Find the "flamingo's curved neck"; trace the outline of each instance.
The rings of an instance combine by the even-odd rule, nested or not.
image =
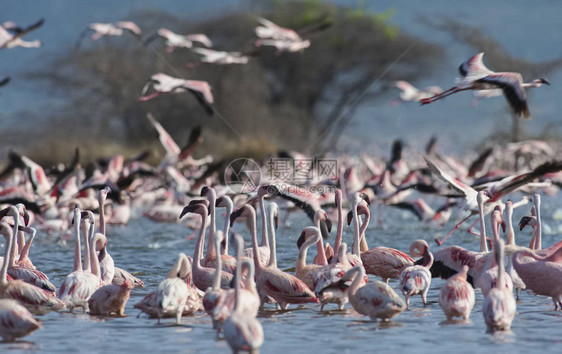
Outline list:
[[[265,208],[265,204],[264,199],[265,195],[260,195],[259,198],[259,203],[260,211],[262,222],[262,239],[260,245],[262,247],[268,247],[269,249],[269,241],[267,223],[267,216]]]
[[[215,206],[216,200],[216,194],[211,189],[207,196],[209,201],[210,215],[210,228],[208,237],[206,258],[209,259],[215,258],[217,256],[217,252],[215,248],[215,242],[214,242],[216,230],[216,210]]]
[[[360,246],[360,250],[364,251],[368,250],[368,246],[366,242],[366,237],[365,233],[370,221],[371,216],[370,211],[367,211],[367,213],[365,213],[365,216],[363,222],[361,223],[360,232],[361,241]]]
[[[255,212],[253,208],[249,207],[251,212],[250,213],[249,225],[252,238],[252,243],[253,255],[254,265],[256,273],[263,269],[259,260],[259,256],[257,236],[256,227],[256,216]]]
[[[99,262],[97,257],[96,256],[96,245],[99,241],[103,239],[103,237],[100,232],[100,234],[96,235],[91,238],[90,250],[91,268],[91,273],[101,279],[101,272]],[[92,234],[93,236],[93,231],[95,227],[92,225],[90,229],[90,234]]]
[[[98,196],[99,210],[99,220],[100,224],[99,228],[99,232],[105,235],[106,228],[105,211],[104,205],[105,205],[106,196],[104,191],[100,191]]]
[[[269,214],[269,225],[270,247],[270,257],[268,265],[268,267],[277,268],[276,245],[276,240],[275,221],[274,210],[270,207]]]
[[[80,212],[76,213],[74,213],[74,223],[75,247],[74,260],[73,271],[82,271],[81,247],[80,240],[80,224],[81,220]]]
[[[314,243],[322,245],[322,238],[318,239],[317,237],[311,236],[304,242],[299,250],[299,253],[297,258],[296,267],[298,269],[302,268],[306,266],[306,260],[308,248],[312,246]]]
[[[423,261],[422,265],[427,268],[431,268],[432,264],[433,266],[434,258],[432,254],[429,250],[430,249],[426,248],[423,255]]]
[[[515,240],[515,234],[513,225],[512,221],[513,209],[510,207],[506,207],[507,226],[506,235],[507,245],[514,246],[516,245]]]
[[[335,258],[334,256],[331,263],[334,264],[338,263],[339,259],[339,250],[341,246],[342,242],[343,232],[343,212],[341,196],[335,195],[337,196],[335,197],[339,199],[337,202],[338,205],[337,210],[337,214],[338,218],[337,225],[336,235],[334,243],[334,250],[337,252]]]
[[[349,295],[354,295],[359,288],[361,282],[365,274],[364,268],[361,266],[357,266],[350,270],[356,273],[357,273],[351,285],[348,290]]]
[[[323,266],[328,264],[325,250],[323,245],[323,241],[321,238],[317,243],[317,250],[318,258],[317,260],[318,264]],[[317,216],[315,219],[315,227],[317,227],[319,231],[320,229],[320,220]]]
[[[478,202],[479,213],[480,231],[480,252],[488,252],[489,250],[488,251],[486,236],[485,221],[483,209],[483,203],[481,199],[479,199]]]
[[[352,209],[354,228],[354,238],[352,246],[352,254],[357,255],[355,256],[360,256],[360,250],[359,245],[360,241],[360,237],[359,222],[357,210],[357,204],[354,200],[352,207]]]
[[[201,213],[201,225],[197,241],[195,248],[193,259],[193,269],[200,269],[201,267],[201,263],[200,263],[203,253],[203,246],[205,237],[206,225],[206,217],[207,217],[206,213]]]
[[[228,242],[230,226],[230,216],[232,212],[233,207],[233,203],[228,203],[226,207],[226,212],[224,225],[223,229],[224,233],[224,242],[223,240],[224,247],[222,250],[221,254],[226,255],[228,254]]]
[[[533,196],[536,212],[536,217],[537,221],[535,243],[535,250],[541,250],[542,248],[542,229],[541,222],[542,224],[540,213],[540,195],[536,194]]]
[[[84,220],[83,223],[84,235],[83,233],[84,241],[84,255],[83,270],[86,271],[91,271],[90,252],[89,239],[90,233],[90,229],[95,227],[91,224],[91,222],[87,220]],[[78,234],[78,238],[80,238],[80,234]]]
[[[19,261],[22,261],[28,259],[31,245],[36,235],[36,229],[29,227],[31,228],[27,228],[31,234],[28,240],[23,248],[19,257]]]
[[[188,263],[187,257],[182,253],[180,253],[174,264],[174,265],[167,275],[167,278],[173,278],[178,277],[178,273],[179,273],[184,263],[184,262]]]
[[[498,268],[498,273],[496,283],[496,288],[501,290],[505,288],[504,277],[505,277],[504,260],[504,250],[503,245],[502,247],[498,241],[497,245],[499,245],[499,249],[497,251],[497,256],[498,256],[496,261]],[[496,242],[493,243],[496,244]]]
[[[221,284],[222,262],[221,254],[220,253],[216,255],[215,264],[215,274],[212,287],[215,291],[219,289]],[[214,241],[216,250],[220,250],[220,239],[215,234],[215,239]]]
[[[498,265],[496,257],[497,250],[494,248],[496,248],[496,244],[499,240],[499,224],[497,220],[492,216],[491,221],[491,225],[493,237],[492,249],[493,255],[490,267],[493,267]]]
[[[11,251],[12,246],[13,248],[13,234],[9,226],[4,224],[0,225],[1,233],[5,236],[6,240],[6,245],[4,261],[0,273],[0,295],[2,295],[4,288],[8,285],[7,276],[7,272],[9,264],[9,258]]]
[[[12,216],[14,221],[14,230],[12,233],[12,246],[10,250],[10,257],[5,259],[4,261],[9,263],[11,265],[9,266],[14,266],[16,258],[17,258],[18,251],[17,238],[13,236],[15,231],[16,235],[17,235],[19,227],[19,212],[15,206],[10,206],[9,209],[9,214],[7,214]]]

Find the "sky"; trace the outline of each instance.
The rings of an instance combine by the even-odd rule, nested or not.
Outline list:
[[[30,24],[41,18],[45,18],[45,25],[25,38],[40,39],[45,44],[39,49],[16,49],[0,51],[0,78],[10,75],[13,82],[0,90],[0,120],[5,124],[30,125],[23,115],[14,115],[13,112],[30,111],[41,111],[47,103],[52,103],[52,97],[47,101],[45,89],[25,80],[23,74],[26,70],[36,68],[65,48],[74,44],[80,32],[91,22],[112,22],[126,19],[132,12],[147,9],[156,9],[187,15],[195,21],[233,10],[254,9],[258,1],[128,0],[73,1],[67,0],[32,1],[28,0],[8,1],[0,0],[0,23],[9,20],[24,25]],[[382,11],[393,9],[394,13],[390,22],[399,26],[401,30],[445,47],[445,61],[434,73],[415,85],[421,87],[435,85],[445,88],[454,86],[458,66],[475,53],[474,49],[458,44],[448,35],[429,28],[419,20],[423,15],[432,18],[448,16],[478,27],[500,42],[516,57],[539,61],[562,57],[562,23],[560,17],[562,2],[552,1],[531,2],[520,0],[453,2],[444,0],[428,1],[415,0],[409,1],[356,1],[333,0],[336,4],[355,6],[360,3],[373,10]],[[399,95],[397,90],[377,99],[360,102],[360,106],[345,132],[346,138],[342,141],[379,144],[388,145],[395,138],[403,138],[416,147],[421,147],[432,134],[437,134],[444,145],[453,150],[475,147],[496,128],[507,130],[511,120],[503,97],[486,100],[474,107],[471,92],[460,93],[422,108],[414,103],[395,105],[389,103]],[[548,77],[553,86],[538,89],[529,95],[529,107],[535,119],[522,123],[525,131],[538,133],[549,123],[561,121],[557,113],[561,107],[562,73],[558,71]],[[509,68],[490,68],[499,71],[509,71]],[[523,78],[528,82],[534,78]]]

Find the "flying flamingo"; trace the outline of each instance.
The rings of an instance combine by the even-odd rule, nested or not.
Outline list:
[[[184,307],[185,307],[189,293],[188,285],[181,279],[177,275],[181,267],[181,262],[187,262],[187,255],[180,253],[172,269],[168,274],[167,278],[160,282],[157,289],[155,297],[157,305],[158,324],[164,313],[169,312],[176,313],[176,324],[180,323]]]
[[[188,80],[177,78],[162,73],[158,73],[151,76],[150,80],[145,85],[142,91],[143,96],[138,99],[142,102],[150,100],[163,94],[190,92],[195,95],[200,104],[203,106],[207,113],[211,114],[215,111],[212,106],[214,99],[212,94],[210,85],[206,81]],[[151,85],[155,91],[153,94],[146,95]]]
[[[203,56],[201,59],[201,63],[218,64],[224,65],[235,64],[247,64],[249,60],[248,56],[244,55],[240,52],[233,52],[219,51],[210,49],[200,48],[193,48],[192,51]],[[188,67],[193,67],[194,63],[190,63],[192,64],[187,64]]]
[[[400,275],[399,280],[399,286],[405,298],[407,308],[409,308],[409,297],[420,293],[424,307],[426,307],[427,300],[426,298],[431,282],[431,274],[429,270],[433,263],[433,256],[426,241],[420,239],[413,242],[410,247],[410,253],[415,257],[423,257],[422,264],[409,266],[404,269]]]
[[[453,317],[461,317],[466,321],[469,319],[470,313],[475,303],[475,296],[473,288],[467,281],[468,266],[464,265],[458,273],[448,279],[440,290],[439,299],[439,303],[445,314],[448,321],[451,321]]]
[[[359,266],[355,266],[344,274],[341,281],[354,280],[348,290],[348,294],[349,300],[353,307],[358,313],[368,316],[375,321],[379,318],[384,321],[386,321],[398,315],[406,309],[406,304],[386,282],[378,281],[361,286],[365,275],[363,267]]]
[[[10,299],[0,299],[0,337],[2,337],[4,341],[13,341],[17,339],[28,335],[32,333],[36,330],[43,327],[41,321],[36,320],[30,312],[16,300]]]
[[[206,35],[202,34],[197,34],[183,35],[175,33],[165,28],[160,28],[157,33],[147,38],[144,44],[145,46],[160,36],[166,39],[167,52],[169,53],[173,52],[177,48],[193,48],[193,42],[197,42],[207,47],[212,47],[212,42]]]
[[[126,281],[120,285],[108,284],[110,285],[105,285],[99,288],[93,293],[88,301],[90,311],[90,315],[97,315],[108,316],[114,314],[117,316],[121,317],[125,316],[124,313],[125,306],[130,296],[130,292],[134,286],[130,281]]]
[[[192,271],[193,275],[193,281],[195,285],[199,290],[204,291],[213,286],[215,271],[214,269],[202,266],[201,262],[205,233],[207,226],[205,220],[208,214],[208,210],[205,203],[191,203],[185,207],[180,215],[180,218],[187,213],[194,213],[200,215],[202,221],[197,241],[194,252]],[[232,274],[222,271],[221,272],[221,288],[228,289],[233,278]]]
[[[0,273],[0,297],[17,300],[30,311],[37,314],[43,314],[52,310],[61,310],[64,306],[61,301],[56,298],[53,293],[42,289],[36,286],[20,280],[13,280],[8,283],[7,276],[8,268],[11,262],[9,257],[14,246],[14,242],[13,232],[10,226],[4,222],[0,222],[0,233],[6,238],[5,255],[5,260],[2,265],[2,269]]]
[[[4,25],[0,27],[0,49],[8,49],[13,48],[18,46],[26,48],[36,48],[41,46],[41,42],[39,40],[29,41],[24,41],[21,37],[43,25],[44,21],[43,18],[37,22],[26,28],[22,28],[16,27],[17,31],[13,26],[6,26],[5,22]],[[9,31],[15,32],[11,34]]]
[[[242,293],[240,284],[241,272],[241,263],[236,269],[235,296],[232,314],[224,321],[224,334],[227,341],[234,353],[244,350],[253,353],[257,353],[262,345],[264,340],[263,335],[263,329],[259,321],[256,319],[255,314],[244,311],[242,305]],[[255,233],[253,237],[254,246],[257,255],[257,249],[256,245],[257,241]],[[240,238],[236,238],[240,245],[244,241]],[[253,262],[259,266],[259,262],[256,257]],[[237,247],[242,250],[243,245]],[[241,252],[238,253],[240,259]]]
[[[424,89],[418,89],[409,83],[409,82],[402,80],[395,82],[395,86],[401,90],[400,95],[400,99],[405,102],[413,101],[418,102],[422,99],[430,97],[443,91],[441,88],[436,86],[431,86]]]
[[[86,35],[90,32],[94,32],[90,38],[95,41],[105,36],[120,36],[125,32],[122,30],[126,30],[133,34],[137,39],[140,39],[142,32],[140,28],[133,22],[129,21],[120,21],[113,23],[91,23],[88,28],[83,31],[80,35],[77,41],[76,46],[78,48]]]
[[[259,261],[257,257],[254,257],[254,265],[256,273],[256,283],[262,306],[267,295],[272,297],[283,310],[287,309],[288,305],[292,303],[298,304],[318,301],[312,292],[306,285],[306,284],[294,276],[286,273],[276,268],[263,266]],[[241,216],[249,218],[254,254],[258,254],[258,249],[256,227],[256,217],[254,208],[251,205],[245,204],[231,215],[231,226],[237,217]]]
[[[74,212],[74,219],[75,227],[74,231],[75,237],[75,252],[73,272],[66,277],[61,285],[59,297],[67,307],[72,311],[77,307],[82,307],[85,313],[88,311],[88,301],[90,297],[102,284],[99,269],[99,263],[95,251],[95,243],[93,249],[90,249],[90,258],[92,267],[92,271],[84,271],[82,268],[80,240],[80,227],[81,215],[79,207],[75,207]],[[94,221],[90,219],[91,225],[89,233],[93,236],[94,232]]]
[[[405,267],[413,265],[413,259],[403,252],[390,248],[380,246],[378,247],[374,247],[366,251],[361,253],[361,260],[367,274],[371,274],[379,276],[383,279],[384,282],[388,282],[388,278],[398,278]],[[359,193],[355,193],[352,200],[352,211],[354,222],[354,227],[356,234],[359,229],[359,218],[358,209],[361,204],[362,199]],[[369,212],[367,207],[365,212]]]
[[[543,84],[551,85],[545,78],[537,79],[530,83],[523,83],[521,74],[513,72],[494,72],[490,70],[483,64],[482,60],[484,53],[478,53],[459,66],[459,71],[462,77],[458,84],[450,89],[431,97],[420,100],[421,105],[428,104],[453,94],[460,91],[469,90],[479,90],[502,89],[505,96],[514,112],[519,116],[529,119],[531,115],[528,108],[525,88],[534,88],[539,87]]]
[[[497,281],[494,288],[489,291],[484,300],[483,307],[483,315],[489,331],[501,330],[502,331],[510,329],[511,323],[516,313],[516,304],[512,290],[507,289],[504,283],[507,274],[504,271],[504,241],[498,238],[494,240],[494,254],[497,264]]]
[[[277,53],[288,52],[299,52],[309,47],[311,43],[310,40],[306,40],[292,41],[287,40],[267,39],[260,39],[255,42],[256,47],[265,46],[272,46],[277,48]]]
[[[237,259],[239,262],[237,266],[234,280],[235,284],[242,282],[241,274],[246,267],[247,273],[244,283],[244,288],[239,290],[239,302],[238,306],[242,313],[254,317],[257,315],[260,305],[260,299],[255,285],[254,276],[255,272],[254,269],[253,260],[247,259],[243,259],[243,255],[244,239],[239,235],[235,235],[237,253]],[[213,319],[218,323],[217,330],[222,330],[224,321],[233,313],[236,294],[236,289],[228,289],[223,293],[215,307],[213,313]]]

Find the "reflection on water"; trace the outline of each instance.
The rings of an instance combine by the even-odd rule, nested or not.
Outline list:
[[[388,351],[404,352],[404,348],[415,348],[419,350],[444,352],[456,350],[471,352],[490,350],[505,352],[544,351],[557,351],[562,325],[562,313],[553,311],[552,301],[548,298],[522,291],[511,333],[487,333],[482,313],[483,294],[476,290],[476,303],[469,322],[448,324],[437,300],[443,281],[434,278],[428,296],[428,303],[425,310],[418,295],[410,300],[411,308],[388,322],[375,322],[356,313],[348,303],[344,311],[338,311],[335,304],[328,304],[325,312],[319,312],[319,304],[293,305],[286,311],[278,311],[270,304],[257,316],[263,326],[265,338],[262,353],[304,353],[316,348],[325,352]],[[172,265],[178,252],[183,251],[193,255],[195,240],[185,240],[186,228],[180,225],[167,227],[165,232],[160,231],[161,226],[144,219],[136,219],[126,228],[110,228],[108,246],[116,265],[141,276],[147,287],[133,290],[125,311],[127,317],[94,317],[81,313],[50,313],[40,317],[44,328],[16,343],[0,343],[0,352],[67,352],[130,353],[178,352],[187,353],[226,353],[230,350],[224,340],[218,340],[207,316],[203,314],[183,318],[180,325],[175,325],[174,319],[163,320],[159,326],[156,320],[143,315],[137,318],[138,311],[132,306],[154,289]],[[371,247],[382,244],[407,251],[411,240],[422,237],[434,248],[433,239],[439,231],[420,228],[418,221],[397,210],[385,210],[386,229],[373,227],[368,230],[367,237]],[[60,285],[73,266],[73,242],[63,246],[52,244],[48,238],[53,236],[39,235],[31,251],[31,257],[35,265],[49,275],[55,285]],[[280,227],[278,234],[279,268],[293,267],[297,254],[295,243],[299,229],[311,223],[306,217],[292,214],[292,228]],[[450,244],[457,243],[471,249],[479,249],[478,239],[461,231],[453,235]],[[556,230],[562,221],[553,219],[550,213],[554,199],[544,198],[544,221]],[[559,240],[559,235],[544,235],[544,245],[550,245]],[[517,239],[523,244],[528,241],[529,233],[517,233]],[[234,226],[249,241],[248,233],[242,224]],[[352,230],[345,228],[344,239],[350,243]],[[160,248],[149,248],[157,236]],[[398,281],[390,280],[388,284],[397,290]],[[523,213],[528,210],[516,210],[515,221]],[[388,220],[399,220],[401,225],[395,225]],[[309,263],[316,252],[309,252]]]

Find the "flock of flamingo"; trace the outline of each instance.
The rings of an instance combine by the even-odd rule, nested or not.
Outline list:
[[[132,157],[112,156],[87,169],[80,166],[78,149],[70,164],[47,170],[25,155],[10,151],[8,164],[0,174],[0,232],[6,240],[0,275],[0,337],[12,342],[43,327],[35,317],[51,311],[80,311],[98,316],[123,316],[132,289],[144,286],[143,281],[115,264],[108,251],[107,225],[127,225],[133,208],[143,208],[143,216],[158,222],[180,222],[199,232],[192,257],[181,252],[162,282],[133,307],[153,318],[174,318],[179,325],[183,317],[205,310],[218,334],[222,333],[233,351],[257,352],[263,343],[263,329],[257,318],[258,311],[268,305],[284,311],[292,304],[319,304],[321,311],[334,305],[342,311],[348,303],[356,312],[375,320],[388,321],[414,305],[410,298],[419,294],[425,308],[432,277],[446,278],[437,298],[447,320],[459,317],[466,322],[475,304],[475,289],[482,291],[484,321],[490,331],[508,331],[516,314],[516,300],[523,289],[552,298],[555,309],[562,308],[562,241],[543,249],[541,235],[541,194],[554,194],[562,184],[562,162],[556,160],[554,148],[542,141],[532,140],[489,148],[476,158],[469,156],[462,161],[439,152],[434,138],[429,143],[424,154],[404,157],[402,141],[395,141],[390,159],[364,154],[339,160],[339,175],[336,181],[314,180],[312,166],[304,172],[310,176],[306,186],[291,186],[285,181],[267,180],[250,193],[234,193],[221,181],[210,155],[197,160],[192,155],[202,140],[200,129],[194,129],[187,145],[181,149],[154,116],[148,116],[167,154],[156,168],[144,162],[145,153]],[[421,222],[439,228],[447,223],[456,207],[462,217],[445,239],[436,239],[439,246],[469,218],[479,216],[468,231],[481,238],[478,252],[453,245],[432,249],[424,239],[413,240],[408,253],[383,246],[369,247],[367,243],[372,202],[377,208],[381,224],[384,208],[392,207],[410,210]],[[404,91],[400,98],[427,104],[462,90],[484,90],[491,96],[503,93],[516,114],[529,119],[525,89],[549,83],[543,78],[526,85],[518,73],[493,72],[484,66],[480,52],[459,67],[462,78],[456,86],[444,92],[418,90],[404,81],[396,83]],[[57,288],[31,261],[32,244],[37,232],[73,236],[75,251],[72,271]],[[293,274],[278,268],[275,236],[281,209],[287,214],[302,209],[313,223],[302,230]],[[177,48],[189,48],[202,56],[201,63],[228,64],[247,64],[249,56],[212,50],[212,41],[203,34],[180,35],[163,28],[145,42],[164,37],[169,52]],[[208,82],[179,79],[161,73],[154,75],[142,91],[141,102],[166,93],[192,92],[212,111],[213,98]],[[318,27],[295,32],[260,17],[255,46],[272,45],[280,51],[295,52],[311,46],[301,35]],[[26,42],[21,37],[42,25],[43,20],[25,29],[7,21],[0,28],[0,48],[37,47],[38,42]],[[143,32],[132,22],[124,21],[111,24],[92,23],[80,38],[93,31],[92,41],[104,36],[119,36],[126,30],[140,38]],[[530,204],[530,214],[520,219],[519,228],[532,227],[533,234],[529,247],[516,244],[512,217],[514,208]],[[246,222],[252,245],[245,249],[243,237],[229,230],[237,220]],[[337,223],[333,246],[325,240],[332,228],[331,215],[336,213]],[[343,238],[346,220],[354,232],[350,250]],[[309,192],[308,186],[332,184],[323,194]],[[520,201],[502,200],[515,190],[526,194]],[[224,227],[217,230],[218,208],[225,209]],[[313,246],[317,247],[315,260],[307,265],[307,252]],[[436,210],[429,206],[426,195],[443,202]],[[261,219],[261,241],[258,236],[256,207]],[[388,285],[389,279],[398,279],[397,290]],[[297,159],[303,156],[293,152],[282,153]],[[486,223],[491,228],[492,238],[486,235]],[[265,199],[279,198],[280,206],[272,200],[266,204]],[[505,243],[500,236],[502,227],[506,233]],[[229,253],[229,244],[234,244],[234,252]],[[155,92],[147,95],[151,86]]]

